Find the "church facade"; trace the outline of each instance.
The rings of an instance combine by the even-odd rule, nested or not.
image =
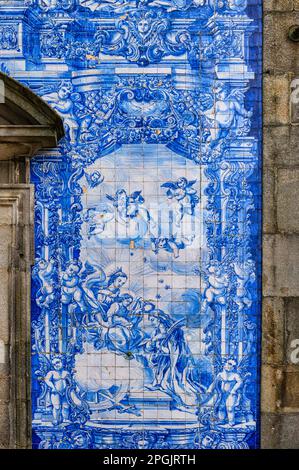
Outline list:
[[[0,6],[0,42],[2,70],[25,85],[52,107],[63,118],[65,135],[57,147],[40,151],[30,164],[30,181],[35,187],[35,255],[31,287],[31,366],[32,448],[134,448],[161,449],[197,448],[244,449],[260,446],[261,227],[261,32],[262,16],[260,0],[11,0]]]

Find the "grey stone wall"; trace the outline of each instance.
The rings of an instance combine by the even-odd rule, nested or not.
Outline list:
[[[31,448],[31,379],[30,314],[31,268],[34,258],[34,249],[33,245],[34,233],[33,221],[34,217],[34,187],[29,183],[30,159],[39,149],[55,147],[64,133],[62,120],[48,105],[26,88],[0,71],[0,86],[4,101],[0,103],[0,122],[1,126],[0,139],[0,448]]]
[[[262,385],[261,404],[262,418],[261,443],[263,448],[299,448],[299,364],[294,363],[291,357],[293,340],[299,339],[299,125],[296,116],[297,110],[299,115],[299,105],[291,106],[291,92],[294,79],[299,78],[299,43],[291,42],[288,38],[289,27],[299,24],[299,0],[264,0],[264,109],[263,218],[263,330],[262,353]]]

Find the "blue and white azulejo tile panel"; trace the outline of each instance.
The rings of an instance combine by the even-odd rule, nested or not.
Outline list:
[[[260,247],[261,206],[260,201],[261,87],[261,0],[11,0],[0,6],[0,34],[1,68],[23,82],[48,102],[63,117],[67,136],[58,147],[34,158],[30,171],[36,190],[35,222],[36,260],[32,276],[32,366],[33,446],[40,448],[238,448],[258,448],[259,399]]]

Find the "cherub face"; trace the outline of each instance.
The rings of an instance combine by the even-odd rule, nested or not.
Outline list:
[[[69,275],[72,275],[79,272],[79,266],[73,263],[69,265],[66,270]]]
[[[145,439],[140,439],[142,440],[138,441],[138,448],[142,449],[146,449],[149,443],[150,442]]]
[[[185,188],[187,183],[187,180],[186,179],[182,177],[183,178],[179,178],[177,182],[177,186],[180,188]]]
[[[225,363],[224,368],[227,371],[233,371],[235,369],[236,365],[236,361],[234,360],[229,360]]]
[[[58,94],[59,98],[63,99],[68,97],[70,94],[70,89],[68,87],[64,86],[63,86],[59,89]]]
[[[100,175],[98,173],[94,173],[91,175],[91,179],[93,182],[97,182],[99,179]]]
[[[165,247],[167,243],[167,240],[164,238],[160,239],[158,241],[158,247],[161,248]]]
[[[143,19],[142,18],[138,24],[138,31],[143,34],[147,33],[148,32],[150,28],[150,25],[148,21],[149,20]]]

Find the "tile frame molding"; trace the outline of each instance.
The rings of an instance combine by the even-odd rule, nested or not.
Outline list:
[[[31,277],[31,269],[34,259],[34,185],[29,184],[29,162],[38,150],[56,146],[64,134],[63,123],[58,114],[30,90],[13,79],[0,72],[0,79],[3,92],[0,109],[0,210],[3,216],[0,223],[1,244],[0,249],[0,276],[3,272],[2,287],[1,291],[3,296],[0,305],[0,337],[2,349],[2,357],[0,369],[0,448],[31,448],[31,349],[30,345]]]

